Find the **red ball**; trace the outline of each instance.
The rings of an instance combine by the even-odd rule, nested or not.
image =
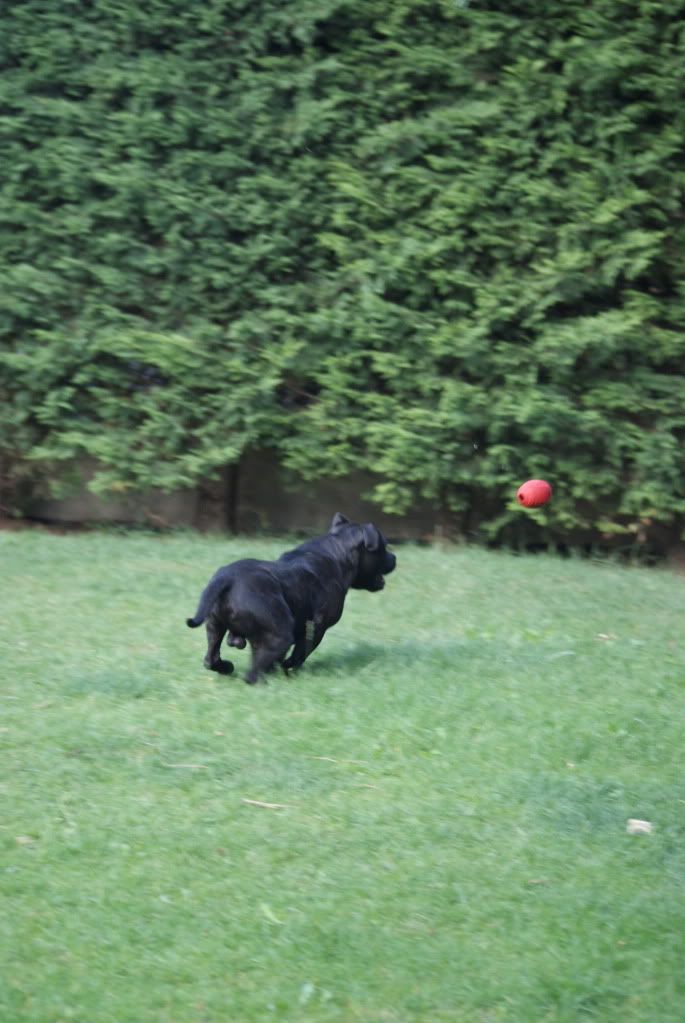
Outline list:
[[[521,485],[517,492],[517,499],[522,506],[529,508],[538,507],[548,502],[552,496],[552,488],[547,481],[539,479],[532,479]]]

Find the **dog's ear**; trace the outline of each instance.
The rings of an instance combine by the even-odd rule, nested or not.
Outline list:
[[[350,520],[346,518],[342,513],[336,512],[332,520],[329,532],[334,533],[340,530],[342,527],[350,524]]]
[[[362,527],[364,546],[368,551],[373,552],[378,550],[380,535],[378,530],[372,523],[366,523]]]

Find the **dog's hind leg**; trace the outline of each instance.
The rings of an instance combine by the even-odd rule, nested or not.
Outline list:
[[[220,648],[227,629],[213,614],[206,620],[206,627],[208,648],[204,660],[204,664],[207,669],[226,675],[232,674],[235,665],[230,661],[220,659]]]

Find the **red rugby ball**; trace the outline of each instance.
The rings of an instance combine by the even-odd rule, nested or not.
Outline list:
[[[517,492],[517,499],[522,506],[529,508],[534,508],[543,505],[549,501],[552,495],[552,488],[547,481],[539,479],[532,479],[521,485]]]

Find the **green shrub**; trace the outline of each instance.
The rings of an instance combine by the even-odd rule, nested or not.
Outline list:
[[[618,0],[535,4],[363,0],[192,5],[167,0],[145,6],[101,0],[87,6],[31,1],[6,4],[1,14],[0,142],[5,170],[0,203],[0,250],[5,286],[0,297],[2,474],[8,482],[84,453],[98,458],[100,490],[184,485],[217,472],[249,447],[277,447],[288,467],[309,479],[371,467],[380,480],[372,497],[387,511],[404,511],[422,496],[461,529],[504,537],[522,518],[511,499],[516,483],[531,475],[548,475],[557,486],[555,502],[535,519],[541,536],[579,532],[647,536],[650,523],[677,528],[685,516],[683,377],[685,301],[680,271],[685,251],[682,150],[685,5]]]

